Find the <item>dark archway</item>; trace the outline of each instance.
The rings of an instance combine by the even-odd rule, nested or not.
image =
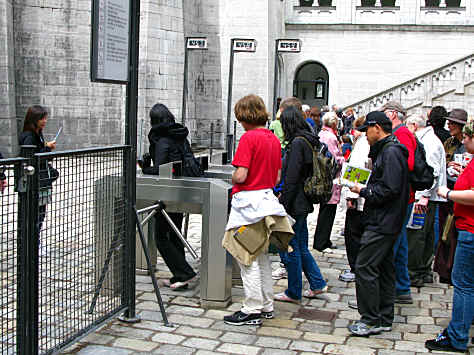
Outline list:
[[[315,61],[303,63],[297,70],[294,78],[293,91],[293,96],[299,98],[303,103],[312,106],[318,106],[320,107],[328,104],[329,85],[329,74],[325,66]]]

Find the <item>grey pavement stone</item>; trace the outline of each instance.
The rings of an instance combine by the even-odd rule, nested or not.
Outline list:
[[[127,355],[132,353],[132,351],[110,347],[92,345],[88,345],[77,353],[79,355]]]
[[[174,345],[162,345],[157,349],[153,351],[154,354],[173,355],[189,355],[193,354],[194,351],[195,353],[195,349],[187,347]]]
[[[200,338],[189,338],[181,344],[184,346],[190,347],[194,348],[208,350],[213,350],[218,346],[220,342],[215,340]]]
[[[142,329],[133,328],[128,326],[113,325],[109,328],[105,330],[102,331],[103,333],[111,335],[118,337],[123,337],[135,339],[145,339],[149,337],[153,334],[153,331]]]
[[[115,347],[130,349],[136,351],[151,351],[159,346],[159,344],[151,342],[152,341],[146,341],[137,339],[123,338],[117,338],[117,339],[113,344],[114,348]]]
[[[348,354],[353,355],[375,355],[375,351],[376,350],[365,347],[359,347],[355,348],[351,346],[335,344],[329,344],[325,346],[324,351],[325,354],[339,354],[344,355]]]
[[[138,315],[141,319],[151,321],[159,322],[163,320],[162,316],[160,312],[145,310],[143,311],[138,312]]]
[[[399,350],[417,352],[428,352],[423,343],[408,341],[399,341],[395,343],[395,350]]]
[[[206,338],[217,339],[222,333],[222,331],[208,329],[198,328],[194,328],[187,326],[180,326],[180,327],[176,329],[175,333],[193,337],[201,337]]]
[[[200,318],[187,316],[176,314],[171,314],[168,318],[171,323],[173,323],[192,326],[198,327],[207,328],[212,325],[215,321],[214,319]]]
[[[276,337],[265,337],[261,336],[263,337],[258,337],[258,338],[254,345],[259,346],[265,348],[270,348],[287,349],[291,341],[292,340]]]
[[[294,355],[298,353],[294,351],[293,351],[277,349],[273,348],[266,348],[262,354],[263,355]]]
[[[240,326],[228,325],[222,321],[218,321],[210,327],[213,329],[225,331],[231,331],[250,334],[256,334],[258,329],[257,327],[253,326],[246,326],[248,325]]]
[[[218,339],[221,341],[227,343],[248,344],[246,345],[254,343],[257,338],[257,336],[256,335],[241,333],[231,332],[227,332]]]
[[[153,336],[151,340],[158,343],[171,344],[177,344],[186,339],[184,336],[174,334],[170,333],[160,333]]]
[[[167,314],[169,314],[173,313],[197,317],[201,315],[205,312],[205,310],[201,308],[191,307],[180,306],[176,305],[172,305],[166,309]]]
[[[324,346],[324,344],[315,342],[303,341],[299,340],[295,340],[290,344],[289,348],[290,350],[303,351],[317,352],[321,352]]]
[[[260,348],[253,346],[229,343],[223,343],[217,350],[221,352],[225,352],[229,353],[247,355],[256,355],[260,352]]]

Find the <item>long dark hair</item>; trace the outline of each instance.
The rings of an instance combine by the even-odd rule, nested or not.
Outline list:
[[[37,124],[39,120],[43,119],[44,117],[48,115],[47,109],[39,105],[35,105],[30,107],[29,107],[26,114],[23,127],[23,131],[29,131],[36,132],[37,128]]]
[[[296,133],[302,131],[306,131],[311,132],[308,124],[303,117],[302,112],[294,106],[290,106],[283,111],[280,117],[280,121],[282,126],[283,133],[284,131],[285,140],[290,141],[295,137]]]
[[[430,112],[428,119],[428,123],[435,128],[443,128],[445,124],[448,113],[446,109],[442,106],[434,106]]]
[[[151,125],[157,125],[165,123],[175,123],[175,118],[174,116],[164,104],[158,103],[152,107],[150,111],[150,115]]]

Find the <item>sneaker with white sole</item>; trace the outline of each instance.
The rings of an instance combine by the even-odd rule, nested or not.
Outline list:
[[[339,280],[345,282],[354,282],[355,280],[355,274],[353,273],[349,270],[344,270],[339,276]]]
[[[348,303],[349,308],[355,309],[359,309],[358,308],[357,300],[349,300]]]
[[[274,312],[272,311],[267,312],[263,311],[261,313],[261,318],[268,319],[273,319],[274,317]]]
[[[261,315],[260,313],[248,314],[244,313],[240,311],[238,311],[232,314],[233,315],[224,316],[224,323],[232,325],[260,325],[262,324]]]
[[[347,327],[351,334],[357,336],[368,336],[378,334],[380,334],[382,331],[381,327],[373,325],[369,325],[363,322],[359,321]]]
[[[284,267],[280,267],[276,269],[272,272],[272,279],[277,280],[285,278],[289,277],[288,276],[287,271]]]

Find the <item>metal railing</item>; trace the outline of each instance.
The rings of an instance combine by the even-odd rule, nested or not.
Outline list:
[[[119,313],[130,308],[134,309],[129,294],[134,293],[130,275],[134,270],[134,260],[126,236],[130,226],[131,205],[128,199],[127,168],[131,151],[129,146],[112,147],[50,153],[34,154],[25,149],[22,155],[27,158],[0,160],[0,166],[4,166],[9,186],[0,196],[1,204],[1,234],[0,249],[2,286],[0,290],[2,338],[1,354],[51,354],[59,351]],[[101,283],[99,282],[107,255],[112,255],[111,263]]]

